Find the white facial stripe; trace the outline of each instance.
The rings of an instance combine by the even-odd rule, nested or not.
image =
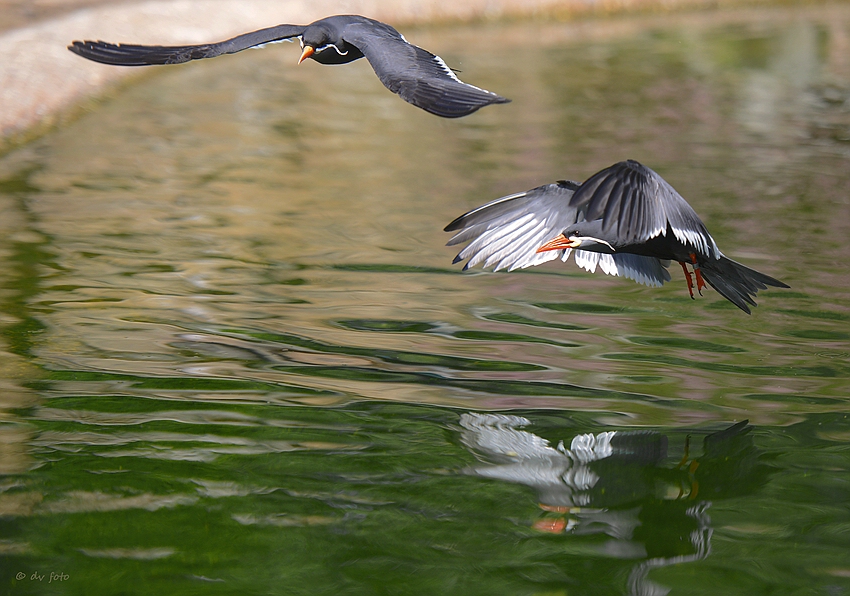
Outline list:
[[[347,55],[349,51],[343,52],[339,49],[335,44],[327,44],[317,48],[315,50],[316,53],[320,53],[330,48],[332,48],[336,51],[338,55],[343,56]]]
[[[572,241],[574,240],[579,242],[579,244],[583,240],[593,241],[608,246],[612,251],[616,252],[611,245],[611,244],[604,240],[592,237],[585,237],[582,239],[572,237],[568,238]]]

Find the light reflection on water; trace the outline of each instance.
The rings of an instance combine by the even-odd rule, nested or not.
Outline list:
[[[29,572],[47,563],[72,567],[71,593],[114,592],[117,573],[125,591],[265,590],[285,579],[292,593],[367,593],[376,586],[400,586],[414,575],[419,593],[640,593],[629,570],[646,569],[641,581],[689,589],[724,576],[725,587],[794,585],[846,589],[846,458],[850,284],[842,266],[850,255],[850,13],[845,6],[557,25],[541,22],[411,31],[409,39],[436,50],[469,81],[515,100],[458,121],[439,121],[387,93],[364,62],[336,68],[307,64],[297,68],[290,45],[157,71],[113,95],[74,123],[0,159],[3,408],[0,518],[13,520],[0,552]],[[658,290],[556,264],[512,274],[460,273],[441,227],[463,211],[502,195],[563,178],[580,179],[625,157],[641,160],[668,179],[702,216],[725,253],[793,286],[762,292],[750,318],[711,291],[691,302],[680,278]],[[611,543],[574,530],[559,512],[542,513],[530,487],[466,474],[485,455],[465,443],[461,414],[514,409],[553,444],[581,434],[643,427],[671,439],[670,455],[615,473],[634,492],[624,503],[598,506],[618,519],[639,520],[645,538]],[[717,495],[693,493],[711,458],[695,455],[702,468],[678,467],[688,431],[702,438],[745,418],[755,426]],[[659,495],[672,476],[685,484],[676,499]],[[689,566],[652,566],[653,559],[691,557]],[[713,551],[689,541],[711,529]],[[667,547],[680,538],[690,545],[676,554]],[[127,566],[127,561],[156,561],[159,567]],[[654,489],[637,495],[636,476]],[[765,536],[774,546],[756,558]]]

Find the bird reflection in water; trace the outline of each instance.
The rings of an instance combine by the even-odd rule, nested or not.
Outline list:
[[[510,415],[466,413],[460,418],[462,443],[486,463],[466,470],[469,474],[526,485],[537,490],[542,516],[531,526],[541,532],[579,536],[605,535],[610,538],[599,547],[600,554],[612,558],[642,560],[629,572],[629,594],[642,595],[666,594],[669,590],[648,580],[648,573],[655,568],[704,559],[711,553],[712,526],[708,511],[714,500],[753,492],[765,482],[768,467],[760,463],[750,433],[753,428],[746,420],[704,438],[702,454],[697,458],[690,457],[689,436],[681,459],[668,461],[668,436],[655,431],[611,431],[576,435],[567,448],[562,441],[554,449],[545,438],[520,429],[532,423],[526,418]]]

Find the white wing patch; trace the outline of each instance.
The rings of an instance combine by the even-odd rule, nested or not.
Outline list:
[[[651,257],[621,253],[613,255],[616,262],[620,276],[631,279],[640,284],[653,287],[659,287],[671,279],[670,274],[666,267],[669,263],[669,261],[662,262],[661,260]]]
[[[713,256],[718,259],[720,258],[719,250],[714,240],[705,228],[699,217],[675,189],[654,172],[653,181],[656,186],[656,194],[659,198],[660,215],[665,228],[659,232],[666,236],[666,226],[670,226],[676,239],[684,244],[694,247],[696,251],[705,256]],[[650,237],[651,239],[660,233],[655,231]]]
[[[287,43],[293,43],[296,38],[301,40],[300,35],[295,37],[275,40],[249,47],[248,49],[260,49],[265,47],[269,45],[277,44],[286,42]],[[303,47],[303,42],[301,42],[301,43]]]
[[[440,68],[444,73],[454,80],[458,82],[463,83],[448,66],[443,59],[438,56],[434,56],[433,60]]]
[[[708,256],[713,255],[719,260],[721,254],[713,238],[709,235],[704,235],[697,231],[675,227],[671,223],[670,226],[676,239],[684,244],[692,246],[701,254]],[[647,239],[651,239],[660,236],[666,236],[666,228],[658,227],[649,234]]]
[[[591,273],[595,273],[596,269],[601,257],[603,256],[602,253],[590,252],[591,251],[576,250],[574,259],[577,266]],[[605,272],[614,275],[618,275],[615,268],[613,273]]]
[[[453,80],[459,83],[477,90],[493,95],[496,95],[491,92],[465,82],[461,81],[446,63],[443,59],[435,55],[433,58],[434,61],[443,72]]]
[[[658,227],[650,233],[648,239],[651,239],[656,237],[660,235],[662,236],[666,236],[666,228]]]
[[[592,273],[596,272],[597,267],[605,274],[631,279],[642,285],[657,287],[671,279],[669,272],[661,261],[655,258],[623,253],[609,254],[578,250],[575,253],[575,261],[578,266]]]
[[[718,249],[713,239],[709,235],[707,240],[703,234],[698,232],[686,229],[672,228],[674,235],[680,242],[693,246],[701,254],[706,255],[717,254]],[[711,244],[709,248],[709,240]]]
[[[592,273],[596,271],[597,265],[604,274],[620,277],[621,273],[615,260],[614,255],[580,250],[575,250],[575,261],[578,266]]]

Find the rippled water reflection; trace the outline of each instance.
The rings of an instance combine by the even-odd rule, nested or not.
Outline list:
[[[54,134],[0,158],[3,411],[0,433],[0,580],[17,594],[45,593],[33,573],[66,572],[56,593],[520,593],[554,594],[676,593],[844,592],[848,590],[848,382],[850,281],[843,266],[850,255],[850,11],[842,6],[571,24],[534,23],[410,31],[408,39],[437,51],[469,81],[514,99],[458,121],[437,120],[388,94],[364,62],[338,68],[294,64],[298,52],[290,46],[153,71]],[[724,253],[793,286],[762,292],[750,318],[710,290],[689,301],[682,278],[658,290],[556,264],[512,274],[460,273],[441,227],[463,211],[501,195],[563,178],[580,179],[625,157],[641,160],[668,179],[703,217]],[[571,486],[563,465],[572,440],[612,432],[649,441],[650,453],[601,457]],[[492,472],[493,466],[523,471],[512,478]],[[581,503],[544,495],[583,494]]]

